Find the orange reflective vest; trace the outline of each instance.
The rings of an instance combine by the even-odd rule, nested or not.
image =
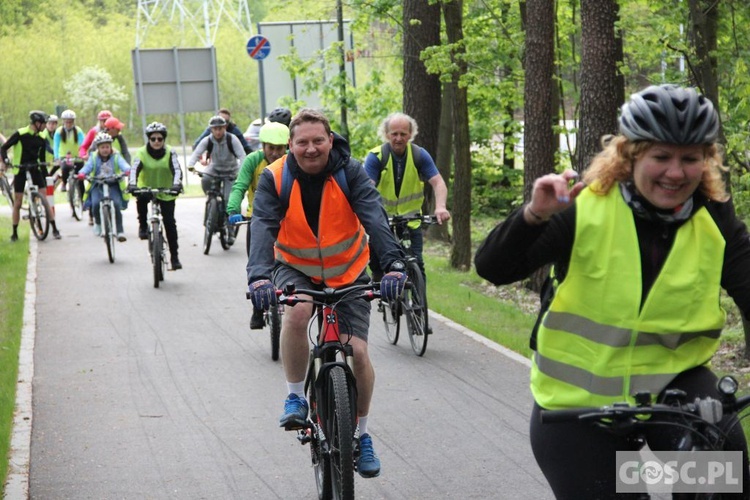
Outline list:
[[[313,282],[336,288],[348,285],[354,282],[365,269],[369,261],[369,252],[367,235],[344,193],[333,177],[329,176],[323,188],[317,238],[306,220],[298,179],[294,179],[289,196],[287,212],[281,222],[275,248],[275,259],[298,270],[311,278]],[[268,167],[273,172],[277,194],[282,195],[282,186],[283,172],[286,167],[286,155]]]

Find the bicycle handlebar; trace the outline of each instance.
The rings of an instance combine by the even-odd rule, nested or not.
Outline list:
[[[437,217],[434,215],[423,215],[418,213],[416,214],[404,215],[388,216],[388,222],[390,226],[396,225],[400,223],[405,223],[417,220],[421,221],[422,224],[437,224]]]
[[[135,195],[146,194],[161,194],[174,195],[176,196],[180,194],[180,192],[169,188],[136,188],[130,192]]]
[[[369,302],[380,297],[380,290],[376,283],[353,285],[337,289],[333,288],[325,288],[321,290],[296,288],[293,283],[288,283],[283,290],[277,290],[278,302],[285,305],[293,306],[299,303],[306,303],[332,304],[344,300],[351,300],[363,298]],[[297,294],[308,295],[311,299],[303,299],[297,296]]]
[[[664,415],[698,418],[713,424],[717,422],[727,413],[736,413],[750,405],[750,396],[744,396],[728,401],[722,401],[709,397],[701,399],[697,397],[692,403],[678,404],[648,404],[637,406],[633,406],[626,403],[616,403],[611,406],[579,408],[560,410],[540,410],[540,421],[544,424],[550,424],[572,422],[599,422],[606,419],[619,422],[635,420],[637,416]]]
[[[115,175],[106,175],[100,174],[95,176],[91,175],[87,176],[87,180],[91,182],[103,184],[104,183],[113,183],[121,179],[129,177],[127,176],[129,175],[122,173]]]
[[[39,162],[37,163],[25,163],[17,165],[13,165],[10,163],[6,163],[7,168],[11,168],[15,167],[17,168],[34,169],[36,168],[49,166],[51,164],[48,162]]]

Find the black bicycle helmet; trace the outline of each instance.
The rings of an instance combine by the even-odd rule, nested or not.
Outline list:
[[[212,128],[215,127],[222,127],[227,125],[227,121],[221,116],[220,115],[216,115],[216,116],[211,117],[209,121],[208,126]]]
[[[153,122],[146,126],[145,132],[147,137],[154,133],[158,132],[162,134],[166,140],[167,134],[167,129],[165,125],[159,122]]]
[[[692,88],[668,84],[649,87],[632,95],[629,101],[622,106],[619,121],[620,132],[632,141],[652,141],[680,145],[703,144],[713,143],[717,140],[719,127],[718,116],[711,101]]]
[[[34,111],[30,111],[29,115],[30,123],[41,122],[47,122],[47,114],[42,111],[36,110],[32,110]]]
[[[268,122],[277,122],[282,123],[288,127],[290,124],[292,118],[292,114],[290,110],[286,108],[279,107],[274,109],[268,116]]]

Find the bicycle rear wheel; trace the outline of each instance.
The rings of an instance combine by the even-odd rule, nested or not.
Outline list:
[[[163,246],[162,235],[159,224],[158,222],[152,222],[151,230],[152,234],[151,244],[152,246],[151,251],[153,270],[153,284],[154,288],[158,288],[160,282],[163,278],[162,265],[163,267]]]
[[[280,340],[281,316],[279,310],[280,305],[272,308],[268,311],[268,321],[270,333],[271,347],[271,356],[273,361],[277,361],[279,357]]]
[[[354,499],[354,409],[351,403],[347,377],[344,369],[340,366],[335,366],[328,371],[327,390],[327,409],[324,424],[329,447],[328,453],[324,454],[324,460],[330,468],[331,497],[335,499]]]
[[[412,284],[411,288],[405,290],[405,296],[407,323],[407,328],[412,348],[417,356],[423,356],[426,350],[428,336],[427,333],[427,310],[426,287],[423,274],[416,261],[407,262],[407,275]]]
[[[114,263],[115,259],[115,232],[112,223],[112,207],[102,202],[100,215],[102,226],[102,230],[105,242],[107,248],[107,252],[110,263]]]
[[[218,201],[214,198],[209,198],[207,201],[205,214],[204,229],[203,254],[208,255],[210,250],[211,244],[212,236],[216,229],[218,222]]]
[[[29,220],[33,234],[40,241],[45,239],[48,235],[50,223],[50,208],[46,199],[47,198],[36,192],[31,192],[30,197]]]

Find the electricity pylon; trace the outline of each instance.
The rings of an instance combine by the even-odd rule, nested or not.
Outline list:
[[[150,29],[163,22],[179,26],[183,39],[179,45],[183,45],[187,42],[184,38],[190,31],[194,32],[201,44],[206,47],[213,46],[222,20],[232,23],[240,32],[250,35],[252,31],[251,19],[247,0],[138,0],[138,11],[135,46],[139,48],[144,44]]]

